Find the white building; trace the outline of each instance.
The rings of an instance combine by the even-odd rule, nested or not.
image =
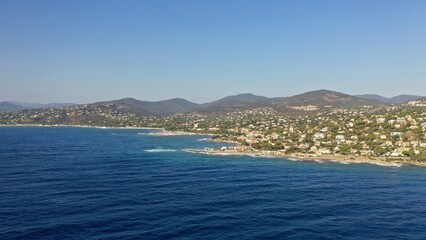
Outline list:
[[[335,140],[339,142],[344,142],[345,140],[345,136],[343,135],[336,135]]]
[[[324,139],[325,138],[325,134],[320,132],[316,133],[315,133],[313,137],[313,139],[314,141],[320,139]]]

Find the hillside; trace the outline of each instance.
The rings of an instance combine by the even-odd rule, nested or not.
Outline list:
[[[230,96],[228,96],[218,100],[208,103],[203,104],[196,108],[195,111],[202,112],[229,112],[243,110],[260,107],[266,106],[270,106],[270,99],[266,97],[262,96],[255,95],[250,93],[241,94]]]
[[[365,106],[379,106],[383,104],[374,100],[368,100],[333,91],[325,90],[318,90],[297,95],[285,98],[270,98],[248,94],[242,94],[226,97],[210,103],[199,104],[178,98],[155,102],[137,100],[133,98],[128,98],[67,107],[56,108],[23,110],[4,113],[0,114],[0,119],[3,124],[44,124],[49,125],[56,124],[79,125],[112,126],[129,126],[140,125],[141,118],[146,119],[152,117],[169,117],[176,114],[198,113],[207,114],[216,114],[220,115],[224,113],[239,112],[260,108],[271,109],[279,113],[295,115],[303,115],[340,108],[357,108]],[[5,109],[10,109],[15,106],[8,104],[3,104]]]
[[[195,111],[208,113],[221,112],[229,112],[245,110],[263,107],[269,107],[281,112],[286,113],[309,112],[324,109],[347,108],[355,108],[365,106],[377,106],[382,104],[378,101],[360,98],[343,93],[327,90],[319,90],[315,91],[312,91],[290,97],[283,97],[269,98],[261,96],[257,96],[252,94],[241,94],[233,96],[229,96],[213,102],[204,104],[192,111]]]
[[[18,105],[7,102],[0,102],[0,111],[13,111],[20,110],[24,109],[24,108]]]
[[[89,105],[94,106],[102,106],[110,108],[119,112],[126,113],[133,113],[141,115],[158,116],[165,116],[172,115],[178,113],[184,113],[196,108],[200,105],[183,99],[177,98],[161,101],[155,102],[143,101],[137,100],[133,98],[125,98],[119,100],[100,102]]]
[[[393,97],[389,99],[390,104],[391,103],[398,104],[407,103],[407,102],[419,99],[424,98],[423,96],[411,95],[400,95]]]
[[[29,103],[13,101],[9,101],[5,102],[1,102],[0,105],[0,111],[13,111],[27,109],[40,109],[54,107],[66,107],[76,105],[78,104],[73,103],[49,103],[45,104],[37,103]]]
[[[339,108],[355,108],[367,105],[374,106],[382,104],[377,101],[360,98],[342,93],[326,90],[317,90],[289,97],[283,97],[269,98],[248,93],[229,96],[223,98],[212,102],[201,104],[194,103],[184,99],[178,98],[154,102],[148,101],[142,101],[132,98],[125,98],[117,100],[99,102],[91,104],[80,105],[69,107],[61,107],[66,111],[74,112],[77,109],[98,109],[119,114],[135,114],[141,116],[152,116],[161,117],[170,116],[179,113],[203,113],[207,114],[214,113],[220,113],[240,111],[253,109],[261,107],[269,107],[283,113],[306,113],[319,110]],[[21,110],[26,107],[16,105],[9,103],[2,103],[2,110]]]
[[[422,96],[414,95],[400,95],[389,98],[374,94],[366,94],[362,95],[355,95],[355,97],[371,100],[375,100],[383,103],[392,104],[401,104],[406,103],[410,101],[416,100],[420,98],[422,98]]]
[[[322,109],[345,108],[355,108],[365,106],[377,106],[382,104],[375,100],[364,99],[338,92],[327,90],[317,90],[293,96],[273,103],[277,110],[284,112],[293,110],[300,111],[313,111]]]

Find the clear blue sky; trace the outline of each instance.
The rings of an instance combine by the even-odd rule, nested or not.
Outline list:
[[[330,89],[350,94],[373,93],[389,96],[404,93],[426,95],[426,1],[422,0],[320,1],[272,1],[227,0],[133,1],[90,1],[0,0],[0,100],[11,100],[33,102],[75,102],[80,103],[131,97],[143,100],[158,100],[180,97],[197,102],[206,102],[228,95],[248,92],[268,96],[287,96],[318,89]]]

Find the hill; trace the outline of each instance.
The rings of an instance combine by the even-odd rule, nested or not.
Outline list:
[[[406,103],[410,101],[416,100],[422,98],[422,96],[414,95],[400,95],[389,98],[374,94],[365,94],[363,95],[354,95],[357,97],[365,99],[374,100],[384,103],[391,104],[401,104]]]
[[[56,124],[75,125],[110,126],[145,126],[144,124],[150,122],[151,117],[169,117],[175,114],[196,113],[210,114],[215,113],[219,114],[223,113],[238,112],[263,107],[285,114],[298,115],[302,115],[339,108],[357,108],[365,106],[379,106],[383,104],[374,100],[368,100],[338,92],[326,90],[318,90],[284,98],[270,98],[248,94],[242,94],[226,97],[210,103],[200,104],[194,103],[184,99],[178,98],[154,102],[146,101],[142,101],[132,98],[126,98],[117,100],[65,107],[44,109],[37,109],[3,112],[0,115],[0,123],[5,124],[39,124],[52,125]],[[9,103],[3,104],[5,108],[10,109],[15,106]]]
[[[133,98],[125,98],[119,100],[100,102],[89,105],[94,106],[101,106],[110,108],[119,112],[128,113],[133,113],[141,115],[158,116],[165,116],[172,115],[178,113],[184,113],[196,108],[200,105],[183,99],[177,98],[161,101],[155,102],[143,101],[137,100]]]
[[[313,111],[322,109],[345,108],[355,108],[365,106],[377,106],[381,104],[381,103],[375,100],[371,100],[360,98],[342,93],[328,90],[318,90],[316,91],[312,91],[297,95],[274,102],[276,109],[283,112],[295,110],[304,111]]]
[[[390,103],[398,104],[407,103],[407,102],[423,98],[423,96],[411,95],[400,95],[393,97],[389,99]]]
[[[13,111],[25,109],[23,107],[15,104],[13,104],[9,102],[0,102],[0,111]]]
[[[255,95],[250,93],[241,94],[229,96],[223,98],[209,103],[202,104],[195,110],[201,112],[229,112],[243,110],[270,105],[270,99],[266,97],[262,96]]]
[[[315,91],[312,91],[290,97],[284,97],[268,98],[247,93],[226,97],[210,103],[203,104],[194,111],[211,113],[214,112],[227,112],[238,111],[262,107],[269,107],[284,113],[307,112],[324,109],[347,108],[353,108],[365,106],[377,106],[382,104],[378,101],[360,98],[343,93],[327,90],[319,90]]]
[[[356,97],[369,100],[374,100],[384,103],[389,103],[389,98],[385,97],[375,94],[365,94],[361,95],[353,95]]]
[[[4,102],[0,103],[0,111],[13,111],[27,109],[40,109],[54,107],[66,107],[76,105],[78,104],[73,103],[49,103],[45,104],[37,103],[31,103],[12,101],[6,101],[8,102]]]

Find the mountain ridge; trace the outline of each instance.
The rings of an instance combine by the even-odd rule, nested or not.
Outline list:
[[[354,96],[339,92],[324,89],[320,89],[299,94],[280,100],[276,102],[277,110],[284,111],[291,109],[293,110],[306,111],[314,111],[322,109],[345,108],[353,108],[365,106],[375,106],[383,104],[375,100],[370,100],[359,98]]]
[[[117,100],[94,103],[89,105],[98,106],[111,107],[115,110],[127,113],[132,113],[144,115],[161,116],[168,116],[179,113],[213,113],[228,112],[246,110],[262,107],[269,107],[277,110],[281,112],[302,112],[319,110],[323,109],[346,108],[361,107],[366,105],[373,106],[384,104],[378,101],[359,98],[351,95],[329,90],[321,89],[319,90],[307,92],[289,97],[282,97],[270,98],[249,93],[238,94],[225,97],[218,100],[202,104],[197,104],[181,98],[175,98],[156,102],[142,101],[132,98],[125,98]]]
[[[186,112],[201,105],[181,98],[174,98],[155,102],[147,101],[143,101],[132,98],[123,98],[123,99],[108,101],[94,103],[88,105],[93,106],[99,106],[110,107],[116,110],[125,112],[126,113],[133,113],[145,115],[162,116],[172,115],[177,113]]]
[[[244,93],[240,94],[227,96],[218,100],[206,103],[200,105],[196,110],[200,112],[218,112],[216,111],[224,112],[228,112],[240,109],[249,109],[255,107],[261,107],[266,105],[270,100],[270,98],[250,93]]]
[[[124,98],[115,100],[95,102],[95,103],[75,105],[76,107],[85,106],[107,108],[116,112],[138,114],[136,115],[157,116],[162,117],[180,113],[219,113],[246,110],[262,107],[269,107],[283,113],[304,112],[340,108],[355,108],[365,106],[376,106],[386,104],[391,104],[389,99],[395,99],[392,101],[405,102],[413,99],[417,99],[421,96],[411,95],[401,95],[390,98],[386,98],[379,95],[370,94],[360,95],[351,95],[331,90],[321,89],[303,93],[288,97],[276,97],[270,98],[250,93],[245,93],[227,96],[218,100],[201,104],[195,103],[182,98],[175,98],[159,101],[144,101],[133,98]],[[5,111],[22,110],[31,107],[51,107],[53,104],[32,105],[20,103],[23,107],[12,103],[19,103],[19,102],[0,102],[0,111]]]
[[[12,111],[28,109],[40,109],[54,107],[65,107],[77,105],[78,104],[72,103],[49,103],[45,104],[39,103],[30,103],[14,101],[2,101],[4,102],[0,102],[0,111]]]
[[[406,103],[410,101],[416,100],[424,97],[425,96],[413,95],[403,94],[388,98],[380,95],[374,94],[365,94],[361,95],[353,95],[360,98],[361,98],[379,101],[383,103],[394,104],[401,104]]]
[[[25,109],[21,106],[14,104],[4,101],[6,102],[0,102],[0,111],[11,111],[21,110]]]

